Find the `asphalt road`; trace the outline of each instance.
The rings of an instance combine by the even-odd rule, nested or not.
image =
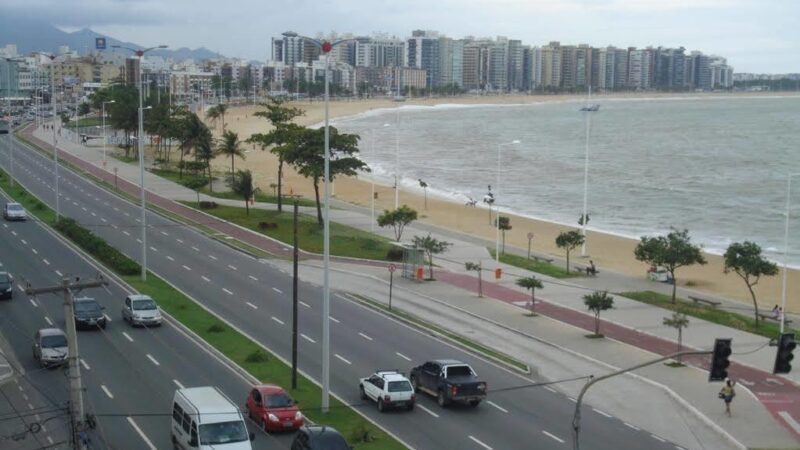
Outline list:
[[[523,387],[532,381],[396,322],[346,299],[340,292],[332,296],[331,317],[331,387],[333,392],[413,447],[419,449],[564,449],[571,446],[571,423],[574,402],[554,388]],[[148,266],[209,309],[284,358],[290,357],[291,277],[265,260],[257,260],[157,214],[148,212]],[[378,368],[397,368],[407,371],[415,365],[434,358],[456,358],[470,363],[489,386],[489,400],[475,409],[453,407],[443,410],[430,397],[420,396],[417,409],[412,412],[378,413],[374,405],[362,403],[358,396],[357,380]],[[68,170],[61,170],[62,180],[60,185],[62,214],[74,218],[138,261],[140,250],[138,208]],[[675,449],[676,445],[603,413],[601,405],[589,405],[583,410],[582,449]],[[318,379],[321,372],[321,288],[301,282],[299,363],[301,370]],[[48,204],[54,205],[52,162],[20,144],[15,152],[16,172],[26,187]],[[7,168],[7,139],[0,145],[0,164]],[[212,384],[223,384],[230,374],[218,374]]]

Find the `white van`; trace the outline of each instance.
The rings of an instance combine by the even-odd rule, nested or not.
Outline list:
[[[171,432],[173,448],[187,450],[193,449],[206,450],[252,450],[250,442],[255,438],[253,433],[248,434],[246,424],[238,407],[216,387],[196,387],[176,390],[174,396],[172,414]]]

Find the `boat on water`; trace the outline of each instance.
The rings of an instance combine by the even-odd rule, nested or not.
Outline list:
[[[600,106],[599,104],[591,104],[593,105],[588,105],[581,108],[580,111],[594,112],[599,110]]]

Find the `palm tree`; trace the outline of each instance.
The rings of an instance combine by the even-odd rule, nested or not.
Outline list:
[[[180,151],[179,176],[182,177],[184,165],[183,162],[184,156],[189,154],[192,150],[197,148],[199,144],[203,141],[211,138],[211,133],[207,126],[203,123],[195,113],[186,111],[182,115],[176,122],[176,134],[180,143],[179,147]]]
[[[208,109],[206,116],[207,118],[212,120],[215,124],[218,119],[221,121],[222,128],[222,132],[225,133],[225,114],[227,111],[227,105],[221,103]]]
[[[253,177],[251,171],[247,170],[243,171],[239,169],[238,176],[231,175],[227,182],[233,192],[245,200],[246,214],[249,216],[249,201],[256,193],[258,189],[253,186]]]
[[[241,147],[241,142],[238,138],[238,134],[231,131],[225,131],[217,149],[219,154],[231,157],[231,177],[235,176],[234,160],[237,156],[245,160],[244,152]]]
[[[531,277],[520,278],[515,281],[517,285],[531,291],[531,302],[530,315],[532,316],[536,315],[535,312],[535,289],[541,289],[544,287],[542,281],[534,276],[529,276]]]
[[[213,192],[213,182],[210,161],[217,153],[214,147],[214,140],[210,132],[208,133],[204,133],[197,141],[195,147],[195,154],[198,160],[203,161],[205,165],[204,173],[206,170],[208,174],[208,183],[210,191]]]

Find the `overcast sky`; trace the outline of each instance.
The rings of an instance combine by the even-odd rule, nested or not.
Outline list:
[[[368,35],[378,31],[406,38],[413,29],[431,29],[455,38],[466,36],[504,36],[522,40],[524,44],[542,45],[553,39],[568,44],[587,43],[594,46],[680,46],[726,57],[737,72],[800,72],[800,0],[327,0],[2,0],[0,12],[35,14],[67,30],[88,27],[116,38],[146,46],[164,44],[174,48],[203,46],[226,55],[261,60],[269,58],[269,38],[289,29],[311,36],[332,31]]]

